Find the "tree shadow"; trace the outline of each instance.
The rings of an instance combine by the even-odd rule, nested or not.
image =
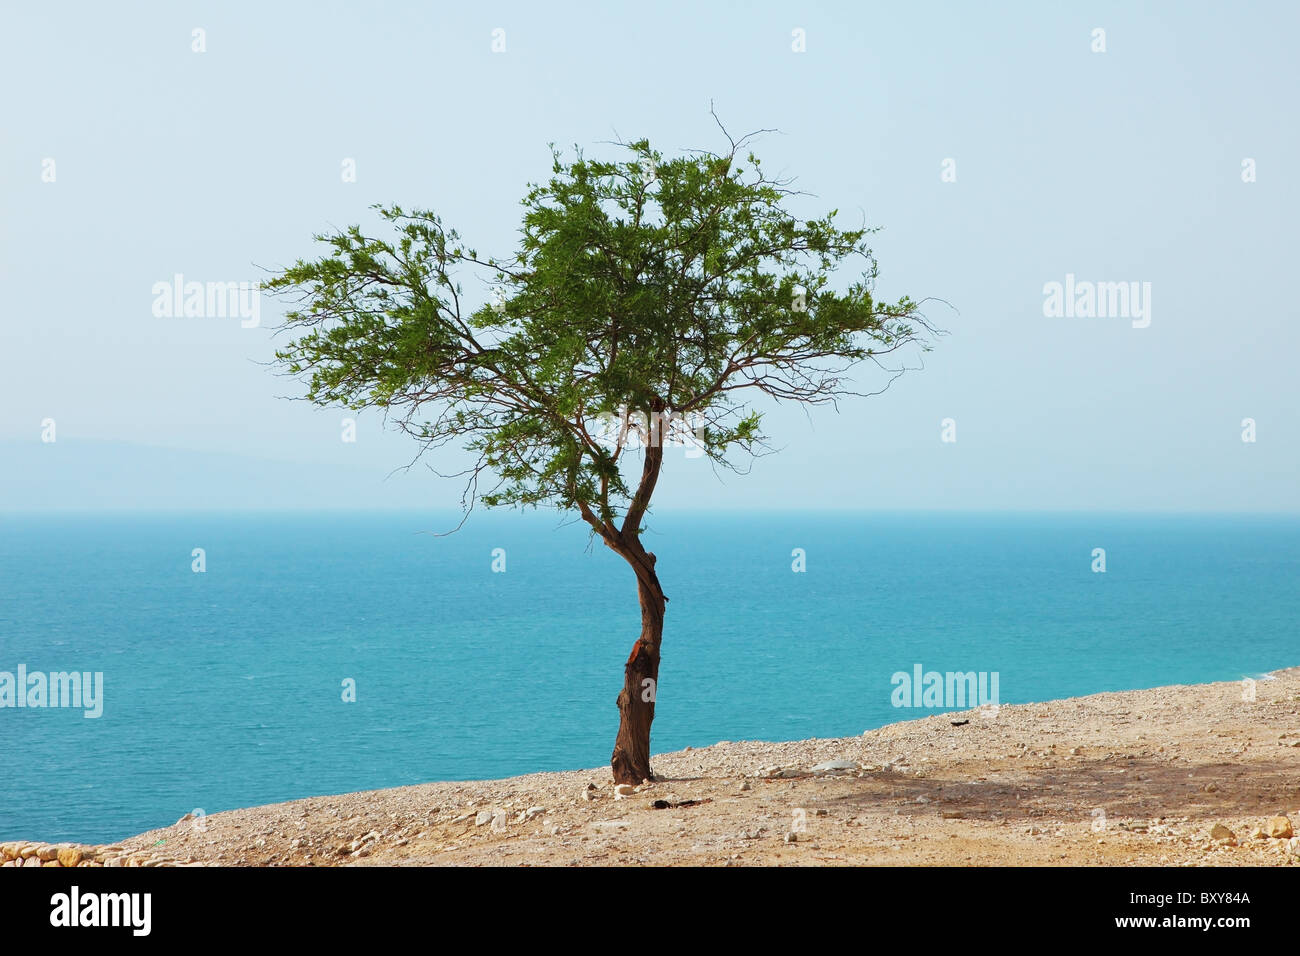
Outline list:
[[[1076,813],[1080,822],[1093,821],[1099,809],[1109,820],[1129,818],[1142,824],[1163,818],[1209,823],[1224,817],[1267,816],[1295,811],[1300,805],[1294,761],[1253,760],[1247,764],[1218,761],[1200,765],[1140,758],[1091,761],[1081,758],[1049,766],[998,769],[963,779],[960,769],[939,776],[928,770],[926,777],[886,770],[854,781],[864,786],[855,792],[821,801],[822,805],[850,810],[880,810],[882,793],[891,793],[900,816],[933,818],[937,811],[960,812],[965,819],[1032,823],[1038,817],[1062,818]]]

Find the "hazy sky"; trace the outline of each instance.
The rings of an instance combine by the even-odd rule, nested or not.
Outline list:
[[[627,4],[208,3],[70,4],[4,4],[0,28],[0,417],[0,510],[68,506],[454,504],[460,488],[420,474],[382,480],[414,450],[373,415],[361,416],[355,444],[341,441],[341,413],[283,399],[301,389],[267,370],[278,306],[264,300],[257,328],[233,318],[157,318],[153,287],[181,273],[188,282],[247,282],[312,251],[313,231],[370,220],[372,202],[434,207],[485,253],[513,250],[524,183],[549,173],[548,141],[601,152],[601,141],[647,137],[664,152],[725,145],[709,114],[710,99],[733,132],[776,127],[756,145],[770,170],[787,172],[816,197],[797,208],[876,224],[881,294],[946,299],[927,313],[950,332],[918,371],[880,397],[822,411],[777,410],[767,428],[783,452],[722,483],[704,463],[671,456],[659,499],[673,506],[777,507],[1298,510],[1300,419],[1295,302],[1300,6],[1292,3],[1202,4],[733,3]],[[1075,282],[1138,282],[1144,316],[1045,316],[1045,284]],[[41,443],[43,419],[55,420],[57,442]],[[943,419],[955,420],[956,442],[940,441]],[[1242,441],[1244,418],[1255,419],[1256,442]]]

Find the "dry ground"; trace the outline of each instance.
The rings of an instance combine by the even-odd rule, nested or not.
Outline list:
[[[652,761],[658,780],[616,799],[608,768],[537,774],[496,781],[447,782],[309,799],[214,814],[139,835],[99,858],[121,866],[165,861],[245,865],[974,865],[1300,865],[1300,839],[1255,834],[1286,815],[1300,829],[1300,667],[1256,684],[1256,700],[1244,701],[1241,682],[1159,688],[907,720],[854,737],[781,743],[730,742],[658,756]],[[812,772],[825,761],[850,761],[857,769]],[[1212,836],[1216,823],[1234,833]]]

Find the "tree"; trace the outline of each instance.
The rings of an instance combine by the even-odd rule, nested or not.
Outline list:
[[[519,249],[510,259],[482,257],[431,211],[377,206],[387,238],[365,235],[358,226],[314,237],[329,247],[328,255],[278,271],[263,287],[297,298],[284,323],[297,337],[275,354],[282,369],[303,379],[310,402],[379,410],[420,443],[420,454],[459,441],[475,458],[466,476],[464,506],[548,506],[573,512],[635,572],[642,629],[627,660],[617,704],[620,720],[611,762],[615,782],[635,784],[652,777],[649,754],[667,598],[641,534],[664,463],[664,444],[682,441],[727,469],[764,449],[756,398],[820,406],[854,394],[847,372],[872,361],[893,380],[904,368],[885,358],[906,349],[929,350],[934,329],[908,297],[887,305],[873,298],[876,262],[866,242],[872,228],[838,229],[834,217],[802,220],[784,208],[796,194],[785,180],[767,178],[758,159],[722,129],[730,148],[722,154],[694,150],[667,160],[645,140],[622,145],[622,161],[566,159],[552,147],[552,177],[527,189]],[[497,287],[489,300],[472,307],[461,276],[474,273]],[[838,266],[859,259],[863,270],[837,292],[830,284]]]

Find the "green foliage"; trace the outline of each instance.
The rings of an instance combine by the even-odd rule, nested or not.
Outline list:
[[[665,158],[644,140],[626,145],[623,161],[567,160],[553,149],[552,177],[527,189],[520,246],[511,259],[482,258],[430,211],[376,206],[387,238],[369,237],[357,227],[316,237],[329,250],[323,257],[284,268],[263,287],[298,297],[285,322],[297,336],[276,354],[284,369],[304,379],[311,402],[383,409],[428,449],[456,439],[478,455],[469,477],[467,505],[548,505],[579,510],[598,532],[637,532],[663,456],[645,451],[638,492],[620,466],[628,447],[599,440],[592,423],[607,415],[627,429],[630,413],[670,413],[687,418],[708,457],[727,467],[761,446],[760,416],[751,403],[758,395],[810,404],[829,403],[853,393],[845,376],[852,367],[911,346],[926,350],[931,329],[909,298],[883,305],[872,296],[877,266],[866,241],[871,229],[837,229],[834,211],[820,219],[800,220],[784,208],[793,193],[782,182],[768,179],[752,152],[738,162],[741,140],[726,155],[696,154]],[[466,299],[463,276],[474,275],[497,286],[501,299],[474,306]],[[842,266],[854,259],[860,271],[838,292],[830,284]],[[490,489],[478,488],[484,472],[497,479]]]

